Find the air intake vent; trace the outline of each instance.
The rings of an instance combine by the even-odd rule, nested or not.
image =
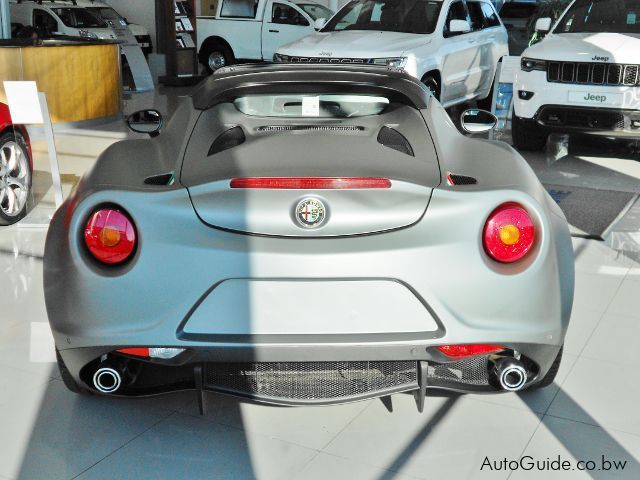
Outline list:
[[[477,184],[477,179],[473,177],[463,175],[459,175],[451,173],[449,173],[447,177],[448,183],[453,186],[468,185],[473,185]]]
[[[164,173],[147,177],[144,181],[145,184],[150,185],[164,186],[173,184],[174,178],[174,172],[168,172]]]
[[[208,154],[210,156],[221,152],[237,146],[245,142],[245,134],[241,127],[237,126],[226,131],[216,138],[210,148]]]
[[[380,129],[377,138],[378,143],[410,156],[415,156],[412,147],[405,137],[399,132],[391,128],[385,126]]]
[[[366,130],[362,126],[344,125],[272,125],[268,126],[261,126],[257,128],[257,132],[263,133],[274,132],[297,131],[335,132],[358,132]]]

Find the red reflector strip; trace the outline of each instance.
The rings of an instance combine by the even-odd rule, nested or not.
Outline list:
[[[149,357],[149,348],[147,347],[138,347],[136,348],[126,348],[117,350],[117,352],[130,355],[142,357]]]
[[[438,346],[437,349],[442,353],[449,357],[462,357],[492,353],[501,351],[505,349],[505,347],[497,345],[481,344],[470,344],[468,345],[446,345]]]
[[[235,178],[230,181],[230,188],[259,189],[385,189],[391,187],[391,182],[388,178],[370,177],[351,177],[347,178],[333,177],[249,177],[245,178]]]

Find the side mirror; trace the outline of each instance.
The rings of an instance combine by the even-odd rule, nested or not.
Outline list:
[[[454,19],[449,22],[449,33],[452,34],[463,33],[467,33],[471,31],[471,27],[468,21],[464,20]]]
[[[478,109],[468,109],[461,114],[461,125],[464,131],[468,133],[478,133],[487,132],[493,129],[496,125],[498,120],[496,116],[487,111]]]
[[[551,27],[552,19],[548,17],[544,17],[536,20],[535,27],[535,31],[543,33],[548,33],[551,29]]]
[[[314,23],[314,27],[316,30],[320,30],[321,29],[325,26],[326,22],[326,19],[324,18],[317,18]]]
[[[139,133],[144,133],[148,134],[152,137],[158,136],[164,122],[161,114],[159,111],[152,109],[146,110],[138,111],[128,116],[126,122],[130,130]]]

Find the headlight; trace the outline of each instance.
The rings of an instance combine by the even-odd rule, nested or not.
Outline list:
[[[273,61],[277,63],[288,63],[290,62],[290,58],[288,55],[284,55],[276,53],[275,53],[273,57]]]
[[[393,57],[391,58],[376,58],[372,59],[371,63],[375,65],[381,65],[390,67],[395,68],[404,68],[407,62],[407,57]]]
[[[529,58],[521,58],[521,70],[526,72],[530,72],[534,70],[546,71],[547,63],[545,60],[541,60]]]
[[[90,39],[97,39],[100,37],[94,33],[90,32],[86,30],[79,30],[79,36],[83,38]]]

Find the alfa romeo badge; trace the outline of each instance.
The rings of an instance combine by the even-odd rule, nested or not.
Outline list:
[[[313,198],[305,198],[296,205],[295,212],[295,218],[302,227],[311,229],[316,228],[323,224],[326,219],[326,209],[324,204],[320,200]]]

